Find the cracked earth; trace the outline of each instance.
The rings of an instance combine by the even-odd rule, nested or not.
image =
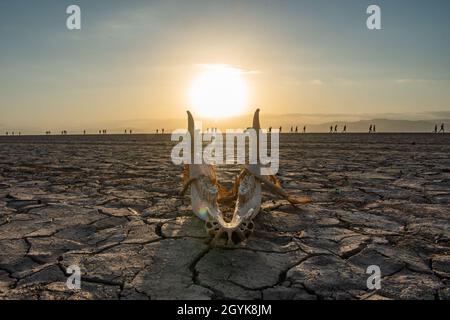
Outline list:
[[[278,175],[287,191],[295,195],[309,195],[314,201],[297,209],[268,193],[264,193],[263,209],[255,221],[255,232],[248,241],[235,247],[210,246],[203,224],[191,212],[188,198],[176,195],[181,188],[181,169],[170,162],[171,141],[169,136],[153,135],[120,136],[0,137],[0,299],[441,299],[450,300],[450,135],[419,134],[415,135],[350,135],[282,135],[280,143],[280,171]],[[67,267],[77,264],[81,269],[81,290],[70,290],[66,287]],[[380,290],[368,290],[366,268],[371,265],[379,265],[382,275]],[[219,178],[229,184],[240,168],[219,167]]]

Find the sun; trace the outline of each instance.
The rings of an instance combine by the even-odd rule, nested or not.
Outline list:
[[[188,92],[190,105],[194,108],[194,111],[202,117],[215,119],[235,116],[244,113],[248,107],[248,86],[243,76],[242,70],[225,65],[206,65],[201,73],[194,78]]]

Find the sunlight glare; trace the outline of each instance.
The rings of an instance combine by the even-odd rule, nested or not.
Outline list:
[[[192,83],[189,92],[189,101],[195,112],[203,117],[216,119],[234,116],[244,113],[248,107],[248,86],[243,76],[243,72],[239,69],[224,65],[206,65],[204,71],[197,76]]]

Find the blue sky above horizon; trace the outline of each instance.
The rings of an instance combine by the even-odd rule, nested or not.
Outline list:
[[[450,110],[450,1],[442,0],[419,1],[415,0],[368,1],[362,0],[269,1],[265,0],[223,1],[136,1],[93,0],[87,1],[23,1],[0,1],[0,127],[56,127],[63,123],[73,127],[82,127],[89,123],[134,119],[183,117],[187,105],[186,90],[201,64],[220,63],[243,69],[250,88],[250,103],[270,113],[358,114],[363,113],[418,113]],[[371,31],[366,28],[366,7],[377,3],[382,9],[382,31]],[[78,4],[82,11],[82,31],[66,30],[66,7],[71,4]]]

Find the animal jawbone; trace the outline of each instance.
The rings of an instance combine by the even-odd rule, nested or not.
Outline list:
[[[205,164],[194,164],[186,165],[184,169],[183,176],[184,187],[182,193],[184,194],[190,186],[191,193],[191,203],[193,211],[197,217],[205,221],[205,226],[209,235],[213,237],[213,244],[225,236],[227,245],[237,244],[249,238],[253,231],[255,226],[253,220],[260,211],[262,199],[262,186],[264,185],[270,191],[283,197],[293,204],[307,203],[310,200],[305,198],[297,199],[291,197],[282,189],[280,184],[274,176],[260,176],[261,167],[258,163],[253,165],[246,165],[237,178],[233,189],[230,191],[221,186],[217,180],[214,166]],[[235,202],[234,210],[231,218],[226,218],[223,211],[221,210],[220,205],[228,206],[230,202]],[[194,135],[194,119],[188,110],[188,129],[192,138]],[[253,128],[260,131],[259,114],[259,108],[255,113],[253,120]]]

